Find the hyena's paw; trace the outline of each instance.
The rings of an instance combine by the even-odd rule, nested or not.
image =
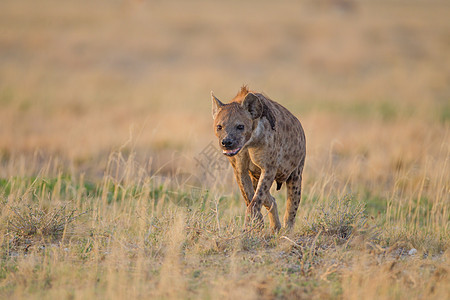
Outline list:
[[[264,227],[263,215],[262,214],[259,207],[259,209],[258,209],[254,206],[250,205],[247,209],[246,211],[245,222],[245,228],[250,230],[253,228],[260,228]]]

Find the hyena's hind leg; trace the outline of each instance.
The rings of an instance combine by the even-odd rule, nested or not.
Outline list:
[[[295,222],[295,219],[297,212],[301,199],[301,190],[302,178],[303,164],[302,164],[293,171],[286,181],[287,193],[286,209],[284,217],[284,227],[291,230]]]

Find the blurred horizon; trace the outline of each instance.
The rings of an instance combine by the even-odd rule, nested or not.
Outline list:
[[[176,152],[192,158],[214,139],[212,128],[210,93],[211,89],[223,102],[231,99],[243,84],[249,85],[250,89],[263,92],[289,109],[301,119],[306,132],[310,155],[319,157],[326,154],[335,140],[346,148],[352,148],[347,142],[357,140],[372,129],[374,138],[387,128],[397,130],[401,124],[415,128],[427,127],[424,134],[447,136],[450,116],[450,23],[448,19],[450,4],[444,1],[353,1],[349,0],[220,2],[216,1],[64,1],[7,1],[0,3],[0,153],[3,163],[9,157],[32,156],[35,151],[66,159],[82,167],[101,158],[105,161],[111,151],[131,140],[130,146],[144,157],[161,156],[161,165]],[[391,136],[385,143],[394,142]]]

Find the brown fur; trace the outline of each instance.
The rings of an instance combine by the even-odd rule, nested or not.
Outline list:
[[[247,206],[247,220],[255,218],[260,222],[262,221],[261,206],[264,205],[269,211],[270,226],[276,231],[281,227],[275,200],[270,193],[270,188],[275,180],[277,184],[277,191],[281,188],[282,183],[286,182],[287,192],[287,203],[284,218],[284,227],[292,228],[301,197],[301,184],[306,152],[306,141],[302,126],[298,119],[285,108],[276,102],[269,99],[262,94],[249,91],[247,86],[243,86],[240,91],[229,104],[223,104],[212,94],[215,133],[219,140],[219,145],[227,156],[234,169],[235,176]]]

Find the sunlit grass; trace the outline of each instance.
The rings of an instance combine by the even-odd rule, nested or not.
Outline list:
[[[168,186],[172,179],[160,183],[157,174],[146,174],[132,154],[126,157],[117,152],[112,153],[103,178],[96,183],[79,178],[66,177],[48,171],[33,178],[12,177],[1,182],[2,207],[0,294],[18,297],[95,297],[120,298],[129,297],[144,298],[152,296],[165,298],[216,297],[217,293],[229,298],[240,292],[242,280],[250,276],[252,282],[248,287],[248,297],[289,297],[321,295],[325,297],[356,297],[367,292],[370,297],[404,295],[403,288],[411,295],[418,293],[438,298],[448,289],[446,260],[449,246],[448,223],[435,221],[446,217],[449,209],[447,201],[439,201],[439,209],[423,201],[411,201],[407,203],[389,201],[386,214],[370,215],[363,209],[373,200],[357,194],[341,198],[327,195],[340,195],[340,186],[328,187],[326,183],[332,180],[330,170],[323,170],[327,177],[303,199],[295,231],[287,233],[272,234],[269,229],[243,229],[244,206],[232,196],[218,198],[212,193],[205,193],[202,199],[182,185],[175,191]],[[63,225],[63,234],[58,230],[50,232],[51,238],[46,238],[43,230],[29,231],[25,234],[18,229],[25,220],[34,221],[36,215],[49,216],[44,223]],[[397,263],[410,271],[404,274],[397,271]],[[30,207],[41,207],[50,213],[44,214]],[[278,197],[280,207],[284,207],[284,196]],[[386,278],[395,274],[395,283]],[[366,283],[366,272],[373,274]],[[427,266],[419,271],[418,264]],[[407,254],[412,249],[417,249],[412,255]],[[75,216],[74,211],[86,213]],[[357,287],[351,282],[359,279]],[[414,217],[417,210],[424,212]],[[440,190],[446,186],[436,185]]]

